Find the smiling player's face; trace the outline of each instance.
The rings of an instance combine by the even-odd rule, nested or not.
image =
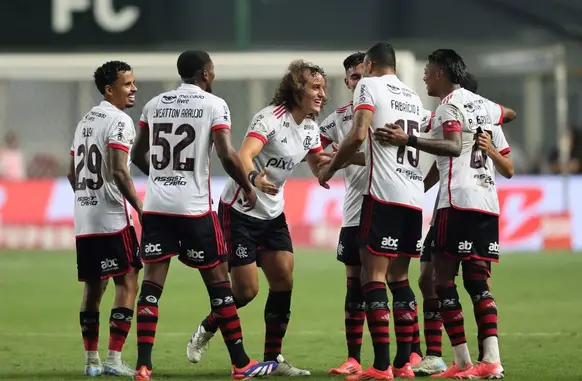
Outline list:
[[[119,71],[116,80],[112,85],[105,87],[106,93],[112,101],[110,102],[120,109],[129,108],[133,107],[136,101],[135,96],[137,89],[135,85],[135,79],[132,71]]]
[[[306,78],[305,91],[300,103],[302,111],[306,114],[319,114],[322,106],[326,98],[326,85],[325,78],[321,74],[317,73],[313,75],[306,71],[304,75]]]

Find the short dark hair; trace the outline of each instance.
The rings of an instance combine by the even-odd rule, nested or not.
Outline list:
[[[286,73],[281,80],[269,105],[276,105],[274,106],[284,105],[289,111],[294,107],[299,106],[297,100],[302,98],[304,94],[307,81],[304,75],[306,73],[312,76],[319,74],[326,80],[326,74],[322,68],[309,62],[302,60],[295,60],[290,63]],[[325,104],[327,99],[325,98],[322,104],[322,108]]]
[[[105,63],[96,69],[93,76],[94,78],[94,82],[99,91],[102,95],[105,94],[105,87],[113,84],[117,80],[118,72],[132,71],[132,67],[125,62],[121,61],[110,61]]]
[[[428,62],[439,66],[444,72],[446,77],[451,83],[460,85],[466,76],[466,66],[462,57],[452,49],[437,49],[428,56]]]
[[[358,52],[352,54],[346,58],[343,62],[343,66],[346,71],[357,66],[362,63],[364,59],[366,54],[358,51]]]
[[[466,72],[466,74],[462,81],[460,85],[465,89],[474,93],[477,93],[478,86],[478,82],[476,78],[472,73]]]
[[[211,59],[208,53],[204,51],[199,51],[190,50],[184,52],[179,55],[177,62],[177,69],[179,74],[182,79],[193,79],[199,76],[201,73],[211,61]]]
[[[377,65],[383,67],[389,67],[396,68],[396,60],[395,53],[394,49],[391,44],[385,43],[377,43],[369,49],[366,53],[367,58]]]

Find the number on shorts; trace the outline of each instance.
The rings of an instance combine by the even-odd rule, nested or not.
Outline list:
[[[404,164],[404,157],[406,152],[407,159],[409,163],[412,167],[418,167],[419,161],[419,150],[415,148],[407,149],[407,146],[399,146],[397,153],[397,164]],[[419,132],[419,125],[416,121],[410,120],[406,120],[400,119],[395,122],[395,124],[400,126],[408,135],[414,135]]]
[[[472,148],[471,155],[470,167],[476,169],[481,169],[479,168],[487,169],[487,163],[488,157],[485,153],[480,150],[476,142],[475,143]],[[488,130],[484,131],[489,134],[492,139],[492,131]],[[474,137],[475,141],[477,138],[477,134],[475,134]],[[480,151],[481,155],[478,154]]]
[[[172,161],[172,169],[179,171],[194,171],[194,157],[186,157],[182,162],[181,154],[184,149],[194,142],[195,138],[195,132],[194,127],[188,124],[183,124],[177,127],[173,134],[179,136],[185,135],[172,149],[170,142],[160,134],[172,134],[173,123],[153,123],[153,140],[152,145],[162,147],[162,155],[155,154],[151,154],[151,162],[154,168],[158,170],[165,169]]]
[[[90,145],[88,149],[86,145],[82,144],[77,147],[76,156],[81,157],[75,169],[75,177],[76,181],[75,188],[77,190],[84,190],[88,188],[92,190],[97,190],[101,188],[104,182],[101,170],[102,168],[103,157],[98,148],[95,144]],[[96,176],[96,180],[91,177],[82,177],[81,173],[86,166],[89,174]]]

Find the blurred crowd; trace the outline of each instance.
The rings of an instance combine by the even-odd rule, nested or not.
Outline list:
[[[34,178],[52,178],[66,175],[69,157],[58,157],[48,154],[37,153],[27,156],[23,153],[18,135],[10,130],[5,135],[0,150],[0,180],[9,181],[16,181]],[[505,133],[510,146],[516,174],[556,174],[561,172],[558,149],[557,144],[544,155],[534,155],[523,148],[519,142],[512,138],[510,130],[505,128]],[[570,174],[582,174],[582,128],[571,128],[566,138],[570,153],[570,158],[566,168]],[[140,171],[132,171],[133,175],[141,175]]]

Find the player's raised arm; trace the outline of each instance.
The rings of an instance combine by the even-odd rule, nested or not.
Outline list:
[[[116,185],[123,196],[138,213],[140,216],[142,209],[142,203],[138,196],[130,174],[128,165],[129,151],[135,138],[135,131],[132,120],[128,117],[123,120],[117,120],[109,131],[108,142],[108,153],[110,173]]]

